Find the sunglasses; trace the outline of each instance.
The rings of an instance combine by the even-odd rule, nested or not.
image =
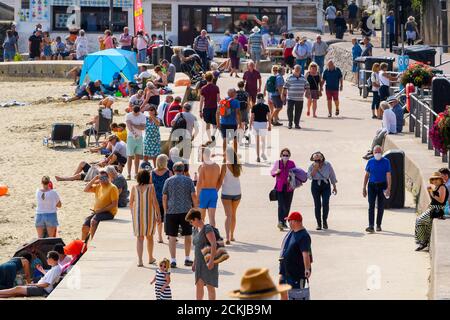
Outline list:
[[[282,157],[290,157],[290,155],[288,154],[282,154]]]

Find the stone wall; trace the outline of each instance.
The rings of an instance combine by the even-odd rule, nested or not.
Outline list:
[[[330,50],[326,57],[326,61],[333,60],[336,66],[340,68],[344,76],[345,80],[353,81],[353,77],[352,68],[353,60],[351,51],[345,48],[340,46],[336,43],[329,46]]]

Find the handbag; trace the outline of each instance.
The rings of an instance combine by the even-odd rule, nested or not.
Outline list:
[[[216,238],[216,254],[214,258],[214,264],[218,264],[229,259],[229,255],[225,248],[223,247],[225,246],[222,238],[218,229],[212,226],[211,226],[213,230],[215,238]],[[204,235],[206,242],[210,245],[206,245],[201,251],[204,257],[206,263],[210,263],[209,262],[211,258],[211,247],[205,233],[203,228],[203,230],[202,231]]]
[[[278,199],[277,194],[277,190],[276,192],[275,185],[274,187],[269,193],[269,200],[272,201],[277,201]],[[279,169],[280,167],[280,161],[279,163]]]
[[[288,291],[288,299],[291,300],[310,300],[310,288],[309,281],[310,280],[306,279],[306,284],[308,285],[303,288],[298,288],[292,289]]]
[[[430,215],[432,219],[438,218],[439,219],[443,217],[445,212],[444,211],[443,209],[433,208],[432,208],[430,212]]]

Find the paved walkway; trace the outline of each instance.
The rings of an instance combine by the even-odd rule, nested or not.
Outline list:
[[[415,216],[412,208],[386,211],[383,226],[384,232],[368,235],[364,231],[367,225],[367,200],[362,197],[362,185],[365,162],[361,157],[368,148],[376,129],[381,125],[379,121],[371,119],[369,102],[360,98],[355,87],[346,81],[342,96],[341,117],[328,119],[324,98],[319,103],[319,118],[313,119],[303,113],[302,130],[288,130],[285,126],[273,132],[280,137],[271,142],[271,159],[276,159],[280,148],[287,146],[292,150],[292,158],[298,166],[307,169],[311,152],[321,150],[336,169],[338,181],[338,195],[332,197],[328,231],[314,231],[315,225],[313,202],[308,183],[295,193],[292,209],[303,213],[306,228],[311,230],[314,260],[311,282],[312,299],[426,299],[429,270],[429,257],[427,253],[416,253],[413,235]],[[153,288],[149,283],[154,274],[154,266],[136,268],[135,245],[128,210],[121,210],[115,221],[102,223],[90,250],[78,264],[79,272],[65,279],[49,299],[154,299]],[[228,299],[227,292],[239,287],[241,276],[248,267],[268,267],[273,277],[277,276],[279,247],[285,233],[276,229],[277,203],[268,201],[268,194],[274,183],[273,178],[269,175],[270,163],[256,165],[254,149],[244,156],[251,164],[245,164],[242,178],[243,198],[239,208],[236,235],[237,242],[227,248],[231,258],[220,265],[220,286],[217,292],[218,299]],[[189,268],[182,267],[172,270],[172,290],[174,299],[195,299],[194,275]],[[155,244],[155,256],[159,259],[169,256],[167,244]],[[219,81],[222,91],[238,82],[226,75]],[[223,234],[224,213],[221,204],[217,212],[218,225]],[[184,260],[181,240],[177,252],[179,265]],[[407,205],[413,206],[411,198]],[[283,110],[282,119],[287,116]],[[197,106],[193,110],[197,115]]]

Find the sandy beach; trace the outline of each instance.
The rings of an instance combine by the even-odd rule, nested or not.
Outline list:
[[[81,134],[82,130],[86,128],[86,123],[96,114],[98,101],[79,101],[68,104],[60,102],[46,102],[59,98],[64,94],[72,95],[75,87],[71,85],[71,81],[62,81],[28,82],[1,82],[2,93],[0,103],[12,100],[28,103],[28,105],[5,108],[0,108],[0,117],[2,125],[0,129],[0,144],[3,150],[0,155],[0,183],[9,186],[9,196],[0,197],[0,262],[7,261],[19,246],[36,237],[34,225],[35,207],[35,191],[40,185],[40,180],[43,175],[49,175],[61,197],[63,206],[58,213],[59,225],[59,235],[67,242],[80,237],[81,225],[84,217],[89,216],[89,206],[93,200],[93,195],[83,193],[84,182],[55,182],[54,175],[70,175],[81,160],[93,161],[102,157],[97,154],[90,154],[86,149],[48,148],[42,145],[42,139],[50,134],[52,124],[56,122],[69,122],[75,124],[74,135]],[[115,119],[121,123],[127,103],[127,98],[120,98],[114,105],[114,109],[118,109],[121,115]]]

